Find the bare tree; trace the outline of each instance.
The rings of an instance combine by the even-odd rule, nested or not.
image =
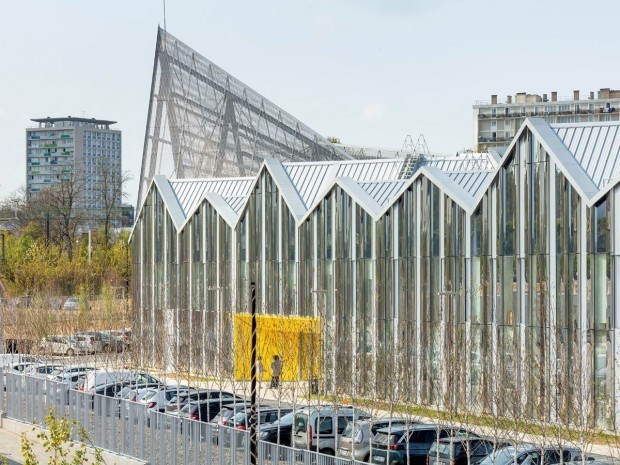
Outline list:
[[[86,212],[83,206],[83,196],[85,188],[85,179],[71,172],[59,178],[57,182],[48,188],[41,191],[29,204],[37,212],[46,212],[46,216],[35,215],[39,222],[47,222],[46,228],[50,231],[49,239],[57,244],[62,252],[66,252],[70,260],[72,259],[79,227],[83,224],[86,218]]]
[[[94,185],[94,191],[98,197],[98,202],[101,206],[99,213],[100,223],[103,228],[103,238],[106,246],[110,244],[111,238],[111,230],[116,220],[120,220],[122,200],[125,196],[123,189],[125,185],[131,178],[130,173],[122,173],[109,165],[102,165],[97,171],[97,180]]]

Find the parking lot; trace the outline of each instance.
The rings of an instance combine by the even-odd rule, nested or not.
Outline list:
[[[246,386],[210,386],[178,384],[146,371],[109,367],[99,370],[94,356],[74,356],[51,359],[22,358],[6,368],[3,378],[3,405],[8,417],[30,423],[42,423],[49,409],[75,420],[87,431],[94,445],[106,450],[152,463],[171,464],[202,463],[249,463],[251,412]],[[570,462],[591,464],[607,461],[606,457],[594,455],[591,449],[583,452],[573,445],[529,442],[524,436],[522,443],[443,422],[437,423],[427,419],[387,415],[383,412],[370,412],[347,405],[320,404],[308,398],[296,403],[278,397],[278,391],[261,385],[260,405],[256,413],[259,457],[262,463],[316,463],[335,464],[355,462],[454,465],[480,462],[484,465],[507,465],[499,459],[512,456],[519,464],[538,465]]]

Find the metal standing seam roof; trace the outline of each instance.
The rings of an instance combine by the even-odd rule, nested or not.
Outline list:
[[[245,205],[248,195],[243,196],[229,197],[224,197],[224,199],[237,214],[240,214],[242,210]]]
[[[329,181],[328,176],[339,177],[347,177],[359,182],[363,181],[367,182],[378,181],[398,180],[403,161],[402,159],[382,159],[380,160],[343,161],[308,163],[282,163],[285,169],[307,208],[313,205],[323,186]],[[332,169],[330,175],[330,169],[336,165],[336,170]]]
[[[392,199],[401,193],[402,189],[405,185],[409,184],[409,180],[399,180],[395,181],[388,181],[366,182],[358,183],[373,199],[383,207],[384,207],[390,203]]]
[[[447,172],[446,175],[464,190],[469,193],[472,197],[477,198],[480,193],[487,188],[488,184],[495,174],[495,171],[488,170],[488,171],[455,172]]]
[[[600,190],[604,189],[610,181],[614,180],[620,176],[620,123],[613,123],[607,122],[602,124],[598,123],[554,124],[550,125],[567,148],[595,185]]]
[[[468,171],[489,171],[493,170],[497,167],[497,163],[494,157],[488,153],[473,153],[456,156],[449,156],[426,158],[422,160],[422,165],[435,167],[447,172]]]
[[[190,180],[185,179],[171,180],[169,182],[186,217],[207,192],[213,192],[225,197],[247,197],[255,179],[254,177],[244,178],[198,179]]]

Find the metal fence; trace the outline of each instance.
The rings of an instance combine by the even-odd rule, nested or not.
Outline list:
[[[84,441],[104,450],[155,464],[199,464],[222,465],[229,464],[250,465],[250,450],[249,431],[220,426],[152,411],[144,404],[68,389],[66,384],[36,377],[7,373],[0,381],[0,387],[3,393],[1,406],[8,418],[24,422],[46,426],[45,417],[52,408],[57,416],[74,420],[77,426],[73,432],[73,440]],[[352,465],[353,461],[304,450],[258,441],[258,463],[262,465]]]

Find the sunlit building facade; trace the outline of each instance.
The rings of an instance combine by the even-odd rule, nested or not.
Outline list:
[[[327,391],[448,408],[473,408],[508,416],[611,427],[618,425],[620,359],[617,340],[620,257],[620,123],[549,124],[536,118],[526,120],[502,156],[492,153],[420,158],[410,179],[400,179],[403,159],[294,163],[266,160],[254,177],[178,181],[156,175],[144,195],[132,236],[135,325],[143,343],[140,355],[147,362],[218,371],[220,375],[231,370],[235,313],[249,313],[249,284],[256,281],[258,313],[322,319],[321,383]]]

